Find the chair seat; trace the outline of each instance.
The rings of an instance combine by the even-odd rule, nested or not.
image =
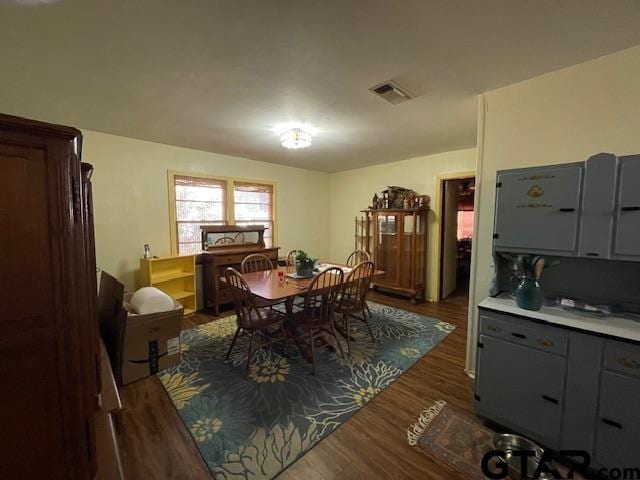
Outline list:
[[[282,322],[288,319],[286,315],[276,310],[266,309],[261,309],[260,313],[263,318],[258,318],[258,317],[253,310],[250,316],[238,321],[238,324],[241,328],[249,330],[255,330],[265,328]]]
[[[310,328],[318,328],[326,326],[326,321],[321,319],[320,311],[320,307],[313,307],[308,310],[302,310],[295,312],[287,317],[287,323],[295,327]]]
[[[284,302],[284,300],[269,300],[263,299],[259,297],[254,297],[254,303],[257,308],[261,308],[262,309],[285,303]]]
[[[336,307],[335,312],[339,314],[346,313],[351,313],[358,312],[362,311],[365,307],[359,299],[355,298],[342,297],[339,301]]]

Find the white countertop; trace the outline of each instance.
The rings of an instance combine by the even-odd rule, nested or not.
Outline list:
[[[489,297],[479,303],[479,307],[501,312],[535,319],[558,325],[602,334],[640,342],[640,322],[620,316],[610,316],[587,314],[552,306],[544,306],[538,311],[532,311],[519,308],[514,300],[507,295],[502,295],[498,297]]]

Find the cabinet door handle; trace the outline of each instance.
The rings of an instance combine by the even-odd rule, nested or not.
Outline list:
[[[517,337],[515,338],[525,339],[527,338],[526,335],[520,333],[512,332],[512,336]]]
[[[554,398],[543,394],[542,396],[541,396],[544,400],[557,405],[559,402],[558,400]]]
[[[621,207],[621,211],[640,211],[640,206],[627,206],[625,207]]]
[[[608,425],[619,429],[623,429],[623,425],[618,422],[605,418],[601,418],[602,422]]]
[[[558,210],[561,212],[574,212],[575,210],[575,208],[559,208]]]
[[[617,363],[622,366],[626,368],[631,368],[636,369],[640,368],[640,364],[634,360],[622,357],[618,357],[620,358],[617,358]]]

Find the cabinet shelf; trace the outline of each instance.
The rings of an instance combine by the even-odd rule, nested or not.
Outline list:
[[[141,286],[150,286],[155,287],[162,291],[183,305],[184,309],[184,316],[193,313],[197,307],[195,271],[195,255],[188,256],[179,256],[149,259],[140,259],[140,265],[141,273],[140,278],[141,282]]]
[[[195,293],[191,291],[183,291],[179,292],[169,293],[169,295],[178,301],[189,298],[194,297]]]
[[[195,276],[193,272],[178,271],[170,271],[168,272],[158,273],[151,275],[151,285],[156,286],[160,283],[163,283],[182,278],[186,278]]]

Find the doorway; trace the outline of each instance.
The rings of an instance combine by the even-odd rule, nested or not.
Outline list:
[[[440,252],[439,300],[443,300],[455,293],[463,295],[468,294],[475,208],[475,176],[467,176],[460,178],[441,178],[440,199],[441,211]]]

